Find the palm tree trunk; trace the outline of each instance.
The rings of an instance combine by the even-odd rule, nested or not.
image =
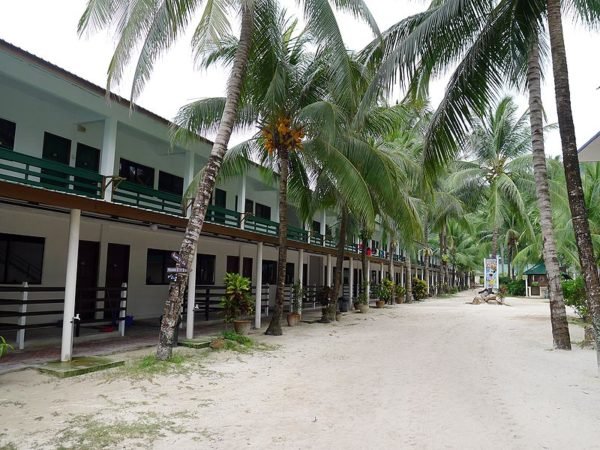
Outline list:
[[[332,322],[336,320],[337,304],[337,300],[340,296],[340,291],[342,283],[342,279],[346,236],[347,216],[348,218],[347,209],[343,207],[341,215],[338,243],[336,253],[336,270],[334,280],[333,298],[331,300],[329,308],[329,318]]]
[[[507,249],[507,266],[508,278],[509,276],[512,280],[511,273],[511,269],[512,251],[512,246],[509,245]]]
[[[394,283],[395,282],[394,269],[394,258],[393,260],[394,253],[394,244],[390,241],[389,249],[388,268],[390,280]],[[394,305],[394,299],[395,295],[394,293],[394,289],[393,288],[391,293],[390,300],[390,304]]]
[[[438,271],[437,284],[437,293],[438,295],[442,293],[443,280],[444,276],[443,271],[443,264],[444,266],[443,257],[444,253],[443,248],[443,234],[440,230],[439,236],[439,240],[440,258]]]
[[[252,6],[242,8],[240,39],[234,58],[233,64],[227,86],[227,95],[223,113],[209,159],[204,169],[204,175],[198,187],[192,206],[191,212],[179,253],[185,267],[191,267],[212,192],[216,183],[216,178],[227,150],[238,108],[241,90],[246,70],[251,42],[254,14]],[[179,321],[188,277],[187,273],[177,274],[176,281],[171,283],[169,289],[169,294],[164,306],[156,354],[156,359],[165,360],[170,358],[172,354],[172,347],[177,344],[174,340],[174,333]]]
[[[412,300],[412,271],[410,254],[407,251],[406,262],[406,268],[407,272],[406,279],[406,302],[411,304]]]
[[[560,270],[553,230],[552,214],[545,154],[543,130],[543,110],[541,94],[541,74],[538,43],[534,42],[528,62],[527,81],[528,87],[534,173],[536,184],[536,191],[540,213],[540,222],[543,238],[543,253],[549,284],[550,307],[552,331],[555,349],[571,350],[570,337],[560,277]]]
[[[362,247],[361,257],[362,269],[362,287],[364,293],[365,291],[368,297],[369,294],[369,279],[368,268],[367,253],[368,239],[365,234],[361,237]]]
[[[573,228],[579,253],[581,268],[585,281],[588,304],[592,317],[593,327],[595,331],[598,370],[600,371],[600,285],[593,250],[586,208],[583,193],[572,112],[571,108],[568,69],[562,28],[560,0],[547,0],[548,27],[550,36],[558,120],[563,152],[563,161]]]
[[[499,233],[498,228],[497,226],[494,226],[492,238],[492,255],[491,255],[493,259],[497,257],[498,249],[498,237]]]
[[[274,310],[271,320],[265,334],[270,335],[278,336],[282,335],[282,331],[281,320],[283,312],[285,289],[285,281],[287,261],[287,232],[288,226],[287,222],[288,218],[287,209],[287,195],[289,164],[289,150],[284,147],[277,149],[279,168],[279,243],[277,273],[277,281]]]

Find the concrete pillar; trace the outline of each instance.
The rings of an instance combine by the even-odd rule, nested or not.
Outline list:
[[[117,128],[117,120],[111,117],[105,119],[101,154],[100,159],[99,173],[103,176],[114,176],[116,152]],[[111,201],[112,197],[113,188],[112,184],[107,187],[104,193],[104,200]]]
[[[355,295],[353,291],[354,287],[354,259],[350,256],[349,263],[349,301],[352,302]]]
[[[186,339],[193,339],[194,335],[194,327],[195,305],[195,296],[197,257],[197,253],[195,250],[192,265],[189,271],[188,278],[187,306],[186,327]]]
[[[77,209],[72,209],[70,213],[70,219],[67,258],[65,288],[65,295],[63,317],[62,339],[61,350],[61,361],[66,362],[72,360],[73,332],[75,309],[75,302],[77,275],[79,238],[80,232],[80,224],[81,210]]]
[[[331,287],[333,283],[333,275],[332,277],[333,271],[332,262],[332,258],[331,254],[327,254],[327,271],[326,286]]]
[[[303,285],[304,287],[303,271],[304,261],[304,251],[305,250],[301,249],[298,252],[298,277],[297,275],[298,283],[302,289]]]
[[[195,177],[195,153],[191,151],[187,151],[185,155],[185,159],[184,178],[184,188],[183,186],[184,196],[187,191]],[[185,213],[186,217],[189,217],[191,213],[191,206],[189,209],[187,206],[187,199],[186,198],[185,208]]]
[[[258,242],[257,246],[256,269],[255,275],[256,285],[255,308],[255,328],[260,329],[261,325],[261,318],[262,296],[262,276],[263,254],[263,242]]]
[[[382,261],[380,264],[380,273],[381,283],[383,283],[383,281],[385,278],[385,271],[384,264]]]
[[[240,191],[238,197],[237,211],[241,214],[245,213],[246,194],[246,190],[247,182],[246,175],[244,172],[241,179],[241,184]],[[242,220],[240,228],[244,230],[245,221]]]
[[[405,272],[405,268],[404,264],[402,264],[400,274],[400,282],[403,287],[405,286],[405,278],[404,280]]]

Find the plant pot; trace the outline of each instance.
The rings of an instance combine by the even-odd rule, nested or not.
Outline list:
[[[356,302],[353,305],[355,310],[357,310],[358,312],[360,305],[360,303]]]
[[[340,321],[342,317],[342,313],[340,312],[336,312],[336,321]]]
[[[376,303],[376,308],[384,308],[385,302],[386,301],[381,300],[377,300]]]
[[[287,313],[287,320],[288,326],[292,327],[297,325],[299,322],[301,317],[300,314],[296,313],[297,312]]]
[[[251,321],[247,320],[236,320],[232,323],[234,324],[234,329],[237,334],[243,335],[247,335],[250,329],[251,325]]]
[[[398,296],[395,300],[396,305],[397,304],[401,304],[403,303],[403,299],[402,298],[398,298]]]
[[[367,304],[360,304],[359,307],[360,313],[364,313],[363,314],[367,313],[369,309],[369,305]]]

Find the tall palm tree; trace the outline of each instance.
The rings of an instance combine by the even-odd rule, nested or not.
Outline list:
[[[109,67],[108,87],[119,82],[125,68],[131,60],[136,48],[138,52],[130,99],[134,100],[150,77],[154,63],[190,26],[194,18],[198,18],[192,40],[192,45],[196,59],[202,62],[206,51],[218,46],[232,37],[229,16],[237,16],[240,20],[240,34],[227,85],[227,94],[213,147],[194,198],[190,216],[180,250],[180,257],[186,267],[191,267],[212,191],[227,148],[237,114],[242,85],[254,34],[253,29],[256,22],[261,20],[262,15],[273,11],[277,4],[276,0],[155,0],[142,2],[133,0],[89,0],[79,23],[79,33],[96,29],[116,29],[117,45]],[[303,0],[304,12],[308,25],[320,43],[328,47],[341,67],[346,56],[346,50],[332,8],[327,0]],[[174,343],[174,333],[182,306],[188,273],[181,273],[170,286],[168,298],[165,305],[157,349],[157,358],[165,360],[171,356]],[[362,0],[334,1],[336,7],[350,12],[356,17],[362,18],[377,32],[377,27],[370,13]],[[340,89],[349,87],[341,75]],[[203,4],[204,8],[200,15],[195,14]]]
[[[457,62],[458,66],[451,77],[446,95],[433,116],[432,125],[426,136],[425,164],[428,174],[454,156],[460,147],[472,124],[471,115],[479,113],[494,100],[506,82],[524,84],[528,59],[533,44],[541,39],[546,8],[545,0],[446,0],[432,2],[427,11],[397,24],[384,34],[385,45],[382,50],[375,41],[367,50],[381,66],[379,88],[386,87],[398,79],[406,83],[411,83],[411,88],[420,93],[426,92],[429,79],[445,67]],[[588,22],[597,20],[598,3],[593,0],[565,1],[578,16]],[[559,349],[565,340],[559,337],[560,331],[566,329],[566,317],[562,313],[552,319],[555,344]],[[551,292],[551,302],[558,310],[564,310],[561,290]],[[553,239],[552,229],[545,220],[543,232],[548,242]],[[548,201],[540,200],[540,204],[547,206]],[[373,96],[377,91],[377,87],[373,87]],[[559,277],[556,272],[552,277]]]

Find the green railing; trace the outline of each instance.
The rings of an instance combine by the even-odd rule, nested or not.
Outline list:
[[[113,202],[119,203],[176,215],[183,215],[182,202],[182,197],[178,195],[160,191],[138,184],[127,181],[123,181],[118,183],[113,191]]]
[[[318,233],[313,231],[310,236],[310,244],[315,245],[322,246],[323,244],[323,237],[322,235]]]
[[[349,252],[356,253],[358,253],[358,246],[355,244],[346,244],[345,246],[345,250]]]
[[[279,227],[278,223],[269,220],[254,216],[246,216],[244,228],[249,231],[253,231],[258,233],[270,235],[277,236]]]
[[[240,219],[241,213],[212,205],[209,205],[206,216],[205,221],[215,223],[232,227],[239,228],[240,226]]]
[[[334,248],[337,246],[337,242],[332,238],[330,237],[326,237],[325,242],[325,246],[329,248]]]
[[[50,190],[76,194],[94,198],[102,198],[102,176],[95,172],[85,169],[72,167],[61,163],[31,156],[0,147],[0,179],[6,181],[44,188]]]
[[[291,240],[303,242],[308,242],[308,232],[305,230],[292,226],[288,226],[287,238]]]

